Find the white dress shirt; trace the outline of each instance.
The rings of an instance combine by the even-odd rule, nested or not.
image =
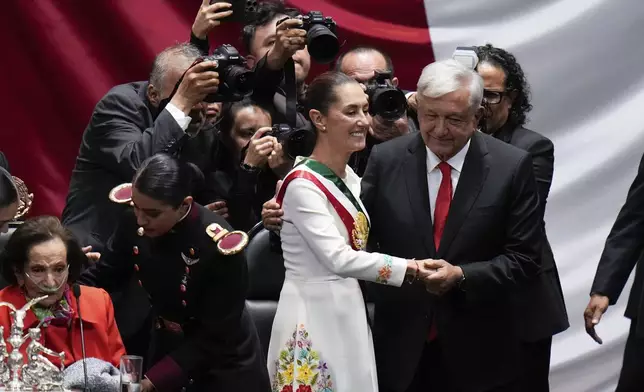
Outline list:
[[[182,130],[186,131],[192,119],[191,117],[186,115],[172,103],[168,103],[165,108],[171,115],[182,129]]]
[[[426,147],[427,155],[427,170],[428,188],[430,203],[432,221],[435,222],[434,214],[435,210],[437,196],[442,179],[442,174],[438,166],[441,161],[430,149]],[[452,196],[454,196],[463,166],[465,158],[469,149],[470,142],[469,139],[465,146],[455,155],[447,161],[451,168]]]

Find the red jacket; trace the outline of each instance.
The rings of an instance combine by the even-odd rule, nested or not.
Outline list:
[[[115,322],[113,306],[109,295],[104,290],[86,286],[81,286],[81,293],[80,300],[84,331],[87,358],[97,358],[109,362],[118,368],[121,356],[126,354],[123,343]],[[76,299],[72,296],[70,305],[74,311],[72,324],[70,328],[51,325],[45,328],[41,328],[41,343],[46,347],[57,352],[65,351],[65,367],[75,362],[82,359],[80,325]],[[9,302],[19,309],[27,302],[20,288],[15,284],[0,291],[0,301]],[[8,339],[11,325],[10,310],[7,306],[0,308],[0,323],[4,328],[4,340]],[[29,310],[24,321],[24,334],[28,333],[28,329],[38,326],[39,321],[33,312]],[[55,366],[61,366],[58,358],[47,357]],[[29,342],[29,338],[20,349],[24,356]],[[9,343],[7,350],[11,350]]]

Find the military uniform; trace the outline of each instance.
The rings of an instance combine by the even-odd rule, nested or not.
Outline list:
[[[99,263],[84,272],[80,279],[81,283],[106,288],[127,281],[133,276],[148,294],[154,316],[154,329],[148,356],[150,366],[145,374],[160,392],[192,390],[199,391],[271,391],[267,371],[255,327],[245,307],[247,283],[247,266],[243,252],[234,253],[240,239],[225,235],[230,227],[223,218],[193,202],[190,212],[169,233],[157,238],[147,238],[137,224],[133,213],[126,214],[109,243]],[[235,232],[238,237],[244,234]]]

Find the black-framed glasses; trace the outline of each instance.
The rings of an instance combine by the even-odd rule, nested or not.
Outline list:
[[[483,98],[489,103],[492,104],[498,104],[507,93],[508,92],[503,92],[487,90],[484,90]]]

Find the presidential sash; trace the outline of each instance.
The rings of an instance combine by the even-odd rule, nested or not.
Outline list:
[[[297,178],[305,179],[316,185],[325,195],[332,206],[338,214],[345,226],[350,237],[350,245],[355,250],[363,250],[366,248],[370,227],[369,221],[360,204],[344,182],[331,170],[323,164],[311,159],[306,159],[296,165],[302,164],[321,176],[330,181],[339,189],[358,211],[355,218],[315,175],[305,170],[297,170],[293,171],[287,175],[282,184],[276,197],[277,203],[282,204],[285,192],[288,185],[291,181]]]

